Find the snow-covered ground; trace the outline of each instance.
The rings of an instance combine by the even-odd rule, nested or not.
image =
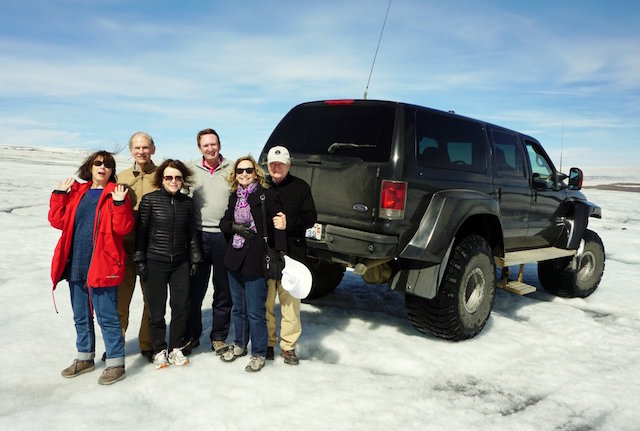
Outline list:
[[[59,315],[54,312],[49,274],[52,251],[60,233],[47,224],[48,196],[58,181],[73,174],[84,155],[68,150],[27,150],[2,147],[0,151],[0,340],[3,357],[0,375],[0,430],[171,429],[258,430],[475,430],[498,429],[521,430],[638,430],[640,422],[640,193],[586,189],[588,198],[602,207],[603,220],[592,219],[590,227],[601,235],[608,255],[604,277],[598,290],[587,299],[560,299],[540,290],[523,298],[498,290],[493,312],[482,334],[471,340],[454,344],[415,332],[405,316],[403,296],[380,286],[366,285],[351,272],[333,294],[302,307],[303,333],[297,350],[302,363],[296,367],[285,365],[279,357],[255,375],[244,371],[248,357],[226,365],[208,349],[206,333],[187,367],[156,370],[137,353],[137,334],[142,302],[139,289],[134,296],[126,347],[127,379],[106,388],[96,383],[104,365],[98,360],[95,372],[67,380],[59,374],[75,358],[75,335],[67,285],[61,282],[55,294]],[[639,170],[617,175],[608,169],[606,182],[630,181],[640,183]],[[539,287],[535,264],[526,268],[525,281]],[[211,325],[210,290],[203,311],[206,327]],[[97,355],[104,351],[98,325]],[[589,185],[589,171],[585,169],[585,184]]]

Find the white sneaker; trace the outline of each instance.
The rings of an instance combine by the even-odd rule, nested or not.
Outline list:
[[[237,345],[233,345],[226,350],[220,357],[223,362],[229,362],[233,361],[239,357],[243,356],[247,354],[247,349]]]
[[[169,362],[176,365],[176,366],[180,366],[187,365],[189,362],[188,358],[183,354],[182,350],[178,348],[174,348],[171,353],[170,353],[168,358]]]
[[[263,367],[265,363],[265,357],[261,356],[252,356],[249,363],[245,368],[245,371],[250,372],[256,372],[260,371]]]
[[[153,357],[153,363],[155,367],[155,369],[159,369],[167,367],[169,364],[167,360],[167,351],[166,349],[156,353]]]

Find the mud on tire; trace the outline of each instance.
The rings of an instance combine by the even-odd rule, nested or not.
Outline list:
[[[484,238],[475,234],[463,238],[454,246],[437,294],[433,299],[427,299],[407,294],[405,298],[406,309],[410,320],[419,331],[442,338],[457,341],[472,338],[480,332],[488,320],[494,302],[496,281],[495,274],[495,265],[490,247]]]
[[[563,297],[586,297],[595,291],[601,281],[605,264],[605,253],[602,241],[596,233],[587,229],[583,235],[584,245],[582,251],[578,257],[578,263],[577,270],[566,270],[572,258],[564,258],[538,262],[538,277],[543,288],[552,294]]]

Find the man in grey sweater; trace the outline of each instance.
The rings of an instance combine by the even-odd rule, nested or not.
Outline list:
[[[210,128],[199,131],[197,135],[197,145],[203,157],[193,162],[190,166],[195,174],[195,183],[191,190],[194,204],[196,229],[200,231],[204,260],[191,280],[191,306],[186,336],[189,341],[183,352],[188,354],[200,344],[199,338],[202,332],[202,324],[201,307],[208,288],[209,280],[213,271],[213,301],[212,305],[213,315],[212,328],[209,336],[212,348],[218,355],[222,355],[228,348],[226,340],[229,331],[232,302],[229,290],[227,271],[223,263],[224,254],[228,246],[223,233],[219,230],[219,223],[227,207],[231,188],[227,182],[232,166],[220,153],[221,144],[217,132]]]

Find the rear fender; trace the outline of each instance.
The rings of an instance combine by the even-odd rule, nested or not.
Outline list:
[[[435,297],[444,274],[455,239],[460,230],[466,230],[465,222],[476,215],[492,216],[499,221],[499,207],[496,200],[483,193],[470,190],[448,190],[434,194],[415,234],[400,254],[400,270],[396,272],[390,282],[390,288],[430,299]]]
[[[486,194],[471,190],[458,189],[438,192],[434,194],[420,222],[418,229],[399,256],[401,258],[428,262],[432,264],[441,264],[447,251],[450,247],[454,237],[466,220],[475,215],[492,215],[499,219],[500,212],[498,202]]]

